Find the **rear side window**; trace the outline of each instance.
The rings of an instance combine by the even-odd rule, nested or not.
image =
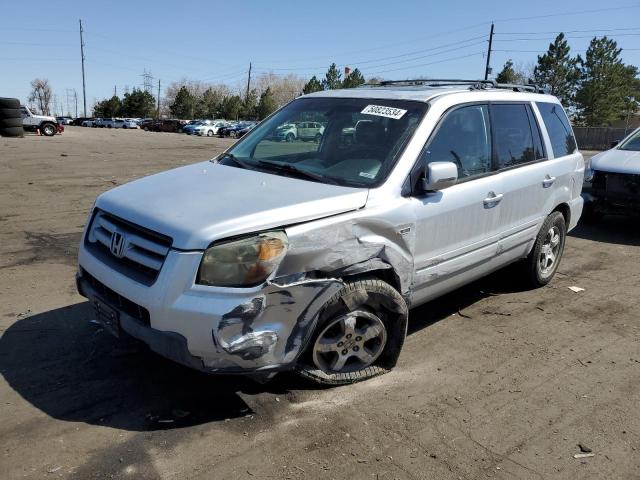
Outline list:
[[[494,153],[497,169],[503,169],[538,160],[544,156],[537,126],[530,115],[527,106],[523,104],[495,104],[491,106],[492,124],[494,135]]]
[[[560,157],[574,153],[577,149],[577,145],[569,122],[563,109],[559,104],[551,103],[535,102],[540,112],[551,141],[552,149],[555,157]]]

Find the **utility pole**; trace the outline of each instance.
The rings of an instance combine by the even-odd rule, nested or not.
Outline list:
[[[118,86],[114,85],[114,96],[117,96],[117,87]]]
[[[492,48],[492,43],[494,32],[494,25],[492,22],[491,26],[489,38],[488,50],[487,55],[485,73],[484,80],[488,80],[489,74],[491,73],[490,60]]]
[[[80,30],[80,36],[81,56],[82,70],[83,92],[83,96],[84,116],[87,117],[86,98],[85,73],[84,63],[85,59],[84,52],[83,31],[81,19],[79,20]]]
[[[159,119],[160,115],[160,98],[161,82],[159,78],[158,80],[158,86],[157,105],[157,114],[156,118]]]
[[[75,117],[73,118],[78,118],[78,105],[77,92],[74,88],[73,92],[74,92],[75,110]]]
[[[247,100],[249,95],[250,87],[251,76],[252,66],[251,62],[250,62],[248,74],[248,80],[247,84],[245,100]]]

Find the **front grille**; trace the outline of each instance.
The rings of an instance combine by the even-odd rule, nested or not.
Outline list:
[[[82,278],[86,280],[107,304],[123,312],[136,319],[146,326],[150,326],[150,316],[147,309],[122,296],[108,287],[91,275],[86,270],[82,270],[81,273]]]
[[[606,182],[606,188],[607,194],[626,196],[628,195],[633,196],[638,196],[640,193],[640,175],[612,173],[607,173]]]
[[[117,271],[140,283],[148,286],[154,283],[161,269],[172,243],[172,239],[129,222],[103,211],[96,209],[85,239],[85,246],[89,252],[101,261]],[[121,243],[113,241],[116,234]]]

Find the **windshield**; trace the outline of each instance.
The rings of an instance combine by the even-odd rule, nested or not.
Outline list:
[[[631,134],[629,138],[620,145],[619,149],[621,150],[636,151],[640,151],[640,129]]]
[[[277,174],[295,176],[309,180],[358,187],[369,187],[380,184],[385,179],[403,148],[426,112],[427,105],[423,102],[392,100],[344,98],[303,98],[296,100],[253,129],[225,155],[220,158],[220,163],[243,168],[253,168]]]

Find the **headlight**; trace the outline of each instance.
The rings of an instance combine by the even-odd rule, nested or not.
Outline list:
[[[285,232],[280,231],[260,233],[251,237],[215,244],[207,249],[204,254],[198,272],[197,283],[205,285],[231,287],[247,287],[259,285],[266,280],[277,267],[286,254],[288,242]]]

